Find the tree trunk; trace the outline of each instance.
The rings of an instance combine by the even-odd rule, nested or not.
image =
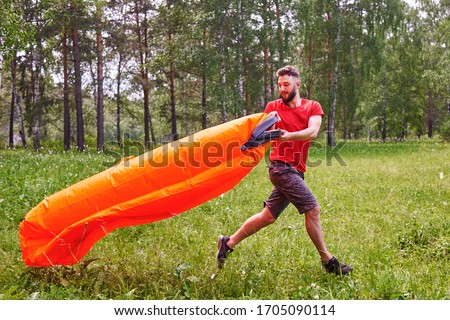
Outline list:
[[[150,120],[149,100],[149,89],[147,86],[143,88],[144,102],[144,131],[145,147],[146,149],[150,149],[151,145],[150,134],[150,124],[151,118]]]
[[[0,90],[2,87],[2,77],[3,67],[4,59],[3,52],[4,51],[0,50]],[[3,48],[3,39],[4,38],[0,37],[0,48]]]
[[[146,64],[147,38],[146,15],[144,21],[144,43],[142,43],[141,36],[141,32],[139,24],[139,14],[136,10],[138,39],[140,48],[141,72],[144,100],[144,131],[145,147],[149,150],[151,142],[150,137],[150,122],[149,99],[149,86],[147,69]]]
[[[278,69],[284,65],[285,48],[284,43],[284,32],[282,27],[283,25],[281,19],[281,14],[280,1],[278,0],[274,0],[276,17],[277,27],[277,44],[279,56],[279,60],[277,66]]]
[[[430,119],[428,121],[428,137],[431,138],[433,137],[433,121],[434,120]]]
[[[383,96],[382,115],[382,143],[386,142],[387,134],[387,79],[386,70],[383,70]]]
[[[221,62],[220,73],[222,97],[221,98],[222,122],[224,123],[228,121],[227,108],[227,89],[226,87],[227,83],[226,64],[225,49],[223,31],[222,29],[219,35],[219,38],[221,50],[221,58],[222,56]]]
[[[170,95],[171,117],[171,131],[173,140],[178,140],[177,123],[176,114],[176,110],[175,89],[175,76],[174,63],[171,61],[169,66],[170,70]]]
[[[14,114],[16,103],[17,98],[16,81],[16,68],[17,64],[16,57],[16,52],[14,49],[13,56],[11,62],[11,88],[12,86],[11,93],[10,117],[9,128],[9,147],[12,148],[14,147]]]
[[[408,127],[407,112],[406,107],[404,104],[401,109],[402,120],[401,129],[402,127],[401,134],[401,139],[403,140],[407,137],[408,133]]]
[[[334,58],[333,55],[332,37],[333,37],[332,31],[332,27],[330,26],[332,18],[330,12],[326,12],[327,18],[327,23],[328,21],[326,28],[327,34],[326,41],[327,61],[328,65],[327,70],[327,76],[329,97],[329,102],[330,106],[333,102],[333,100],[334,78],[335,74],[333,74],[333,66],[332,68]]]
[[[119,51],[119,58],[117,70],[116,87],[117,88],[116,93],[116,135],[117,143],[120,148],[123,147],[120,122],[121,122],[121,72],[122,62],[123,58],[121,53]]]
[[[339,0],[338,0],[337,4],[338,24],[338,31],[336,39],[335,52],[334,57],[335,55],[335,65],[333,79],[333,98],[332,103],[330,109],[328,123],[328,146],[335,146],[335,116],[337,101],[338,80],[339,66],[339,52],[341,32],[341,19],[340,4]]]
[[[268,7],[268,0],[263,0],[263,10],[262,14],[263,18],[263,33],[262,38],[264,58],[264,64],[263,68],[264,78],[264,106],[268,105],[269,100],[270,90],[270,80],[269,69],[270,71],[269,62],[269,48],[268,44],[269,40],[269,30]]]
[[[186,84],[185,77],[182,77],[181,80],[182,83],[181,84],[182,88],[181,89],[182,94],[181,95],[181,102],[183,107],[184,115],[184,122],[183,122],[185,130],[184,136],[188,136],[189,129],[188,128],[189,121],[188,120],[188,111],[186,97],[187,96],[186,89]]]
[[[35,151],[38,153],[41,147],[40,140],[40,125],[42,114],[42,110],[39,99],[40,77],[41,69],[42,65],[42,61],[40,44],[38,43],[35,48],[33,54],[34,73],[33,84],[33,107],[34,111],[33,132],[33,138],[34,136],[33,144]]]
[[[17,111],[19,126],[20,130],[19,131],[21,138],[23,147],[26,148],[27,148],[27,144],[26,139],[25,129],[24,125],[22,108],[20,104],[20,96],[16,94],[16,101]]]
[[[307,93],[307,99],[311,99],[312,95],[312,91],[313,73],[313,49],[314,43],[312,34],[309,35],[308,56],[308,74]]]
[[[71,148],[71,130],[70,115],[69,92],[69,88],[68,81],[69,83],[68,64],[68,55],[67,34],[65,30],[64,32],[62,41],[63,61],[63,93],[64,115],[64,150],[66,151]]]
[[[348,131],[349,129],[347,124],[348,122],[347,116],[348,118],[348,112],[347,108],[344,107],[343,110],[343,140],[347,140]]]
[[[23,96],[24,104],[24,110],[26,129],[26,135],[32,138],[33,134],[33,94],[32,85],[30,85],[34,83],[33,58],[33,54],[31,47],[26,53],[27,63],[18,64],[18,72],[20,72],[20,77],[19,84],[21,92],[19,96]]]
[[[42,138],[44,138],[44,140],[48,138],[48,133],[47,126],[49,110],[49,105],[41,102],[45,100],[47,91],[46,86],[47,84],[45,80],[44,81],[40,81],[39,86],[39,97],[40,115],[41,113],[40,122],[40,127],[42,127],[41,139]],[[41,73],[44,67],[44,61],[42,57],[41,60]],[[42,78],[45,79],[45,73]],[[43,50],[41,47],[40,51],[43,52]]]
[[[150,85],[148,77],[147,62],[148,42],[147,27],[147,11],[144,11],[144,18],[143,25],[142,29],[139,16],[139,10],[137,2],[135,2],[135,9],[136,31],[138,39],[139,51],[140,63],[140,67],[144,104],[144,138],[145,148],[149,149],[152,141],[156,141],[154,135],[151,118],[149,106],[149,101]],[[151,134],[151,141],[150,138],[150,132]]]
[[[448,87],[447,88],[447,97],[446,101],[447,109],[448,114],[450,115],[450,86]]]
[[[169,75],[170,97],[171,121],[171,132],[173,140],[178,140],[177,124],[176,113],[175,87],[175,75],[174,58],[173,45],[172,40],[173,42],[173,33],[171,24],[169,22],[168,27],[168,31],[167,35],[169,54]],[[167,1],[167,9],[169,13],[171,9],[171,1]]]
[[[264,51],[264,106],[268,105],[271,90],[270,87],[270,80],[269,69],[270,71],[269,64],[269,50],[268,46],[265,46]]]
[[[431,138],[433,137],[434,114],[433,101],[433,97],[431,88],[428,88],[427,108],[427,121],[428,133],[428,137]]]
[[[270,76],[270,97],[273,99],[275,96],[275,84],[274,77],[272,76]],[[272,75],[274,75],[276,72],[276,70],[274,70],[274,66],[273,62],[270,66],[270,70],[269,74]]]
[[[170,64],[170,91],[171,111],[171,125],[173,140],[178,140],[177,124],[176,111],[175,89],[175,76],[174,65],[172,61]]]
[[[206,87],[206,71],[204,70],[202,70],[202,129],[206,129],[207,127],[207,110]]]
[[[96,35],[97,53],[97,151],[103,152],[104,148],[104,122],[103,89],[103,48],[102,25],[102,10],[101,6],[97,4],[97,31]]]
[[[237,63],[238,91],[238,105],[239,115],[243,115],[244,105],[243,107],[244,101],[244,90],[243,59],[244,61],[243,54],[243,22],[244,24],[243,17],[242,0],[237,0],[238,23],[237,28],[238,32],[237,37],[237,55],[236,59]]]
[[[79,36],[77,23],[74,20],[72,30],[73,54],[74,65],[75,81],[75,96],[77,128],[77,148],[81,153],[84,149],[84,124],[83,119],[82,96],[81,69],[81,63],[79,41]]]

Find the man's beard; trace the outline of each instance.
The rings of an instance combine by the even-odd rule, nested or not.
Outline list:
[[[297,93],[296,87],[294,87],[290,94],[286,97],[288,98],[283,98],[283,96],[281,96],[281,98],[284,104],[288,105],[290,101],[291,102],[294,99]]]

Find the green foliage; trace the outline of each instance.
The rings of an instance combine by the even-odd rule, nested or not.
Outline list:
[[[2,18],[0,22],[0,54],[3,54],[11,56],[13,52],[8,52],[8,50],[13,48],[18,49],[24,48],[29,41],[32,41],[34,29],[32,25],[25,18],[21,7],[17,1],[13,0],[2,0],[0,8],[0,15]]]
[[[447,142],[450,142],[450,120],[446,120],[448,121],[443,124],[442,123],[440,130],[440,134],[443,140]]]
[[[290,205],[276,223],[247,239],[236,247],[221,271],[216,268],[215,255],[218,234],[231,234],[251,215],[259,211],[271,188],[264,162],[254,169],[237,187],[223,195],[178,216],[150,224],[117,230],[97,243],[80,264],[68,267],[32,268],[23,265],[19,246],[18,227],[21,218],[44,197],[105,169],[105,164],[114,160],[114,155],[97,153],[94,146],[81,153],[44,147],[40,154],[25,150],[1,150],[0,158],[0,299],[307,299],[450,299],[448,284],[450,269],[449,243],[450,219],[448,214],[450,194],[450,151],[447,144],[433,140],[397,143],[361,142],[338,143],[337,150],[326,149],[325,142],[318,141],[311,150],[309,168],[305,179],[320,202],[322,224],[329,250],[341,260],[352,265],[356,269],[350,276],[342,277],[326,274],[320,269],[320,259],[305,230],[304,218]]]
[[[438,129],[446,109],[446,100],[450,73],[448,1],[421,1],[416,8],[411,8],[403,1],[340,1],[340,12],[335,2],[314,0],[294,1],[281,0],[271,1],[176,1],[164,2],[117,0],[79,0],[68,2],[51,0],[39,1],[4,0],[0,9],[1,84],[0,99],[0,135],[4,143],[7,138],[11,90],[8,56],[17,50],[17,81],[19,100],[28,137],[33,135],[35,115],[40,119],[42,140],[63,140],[63,77],[62,40],[64,33],[68,39],[68,81],[72,136],[76,136],[75,110],[74,106],[72,42],[70,36],[73,22],[78,22],[83,80],[83,106],[85,133],[96,135],[97,63],[95,37],[98,26],[95,18],[98,13],[104,17],[102,27],[103,38],[105,138],[110,141],[117,141],[117,109],[122,113],[119,125],[122,133],[143,141],[144,133],[143,86],[150,88],[149,105],[153,139],[160,140],[172,133],[172,120],[181,136],[196,132],[203,126],[206,114],[206,125],[211,126],[250,113],[262,111],[267,100],[279,97],[274,73],[280,66],[288,63],[297,65],[302,73],[301,96],[319,101],[327,114],[330,110],[335,65],[339,65],[335,122],[336,136],[347,138],[357,137],[386,129],[389,138],[403,139]],[[41,53],[43,62],[38,103],[34,106],[33,79],[33,50]],[[337,47],[338,11],[342,22],[340,42]],[[169,89],[170,74],[174,75],[174,92]],[[18,115],[16,111],[13,130],[17,135]],[[175,113],[170,109],[175,101]]]

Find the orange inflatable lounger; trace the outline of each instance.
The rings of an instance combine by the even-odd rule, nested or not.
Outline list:
[[[267,142],[279,136],[279,131],[265,131],[276,122],[276,118],[260,113],[245,117],[207,129],[185,138],[160,147],[134,158],[123,160],[117,165],[73,185],[46,198],[29,212],[25,216],[20,225],[20,244],[25,265],[33,266],[71,265],[79,262],[95,243],[109,233],[118,228],[148,223],[171,217],[203,203],[231,189],[260,162],[271,143]]]

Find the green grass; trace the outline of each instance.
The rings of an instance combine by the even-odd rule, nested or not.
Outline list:
[[[0,299],[427,299],[450,299],[450,145],[433,141],[399,143],[349,142],[336,148],[337,155],[318,144],[312,147],[306,180],[320,202],[322,223],[329,250],[341,260],[352,265],[355,270],[351,276],[342,277],[326,274],[321,270],[319,257],[305,231],[304,220],[290,205],[277,222],[242,242],[230,256],[221,272],[216,269],[215,256],[217,235],[233,233],[249,216],[259,211],[271,188],[264,162],[258,166],[233,190],[177,217],[151,224],[117,230],[98,242],[81,263],[70,267],[30,268],[23,264],[19,247],[18,226],[23,216],[46,196],[104,169],[104,161],[111,162],[111,156],[89,152],[83,153],[46,150],[39,154],[26,150],[0,150]]]

